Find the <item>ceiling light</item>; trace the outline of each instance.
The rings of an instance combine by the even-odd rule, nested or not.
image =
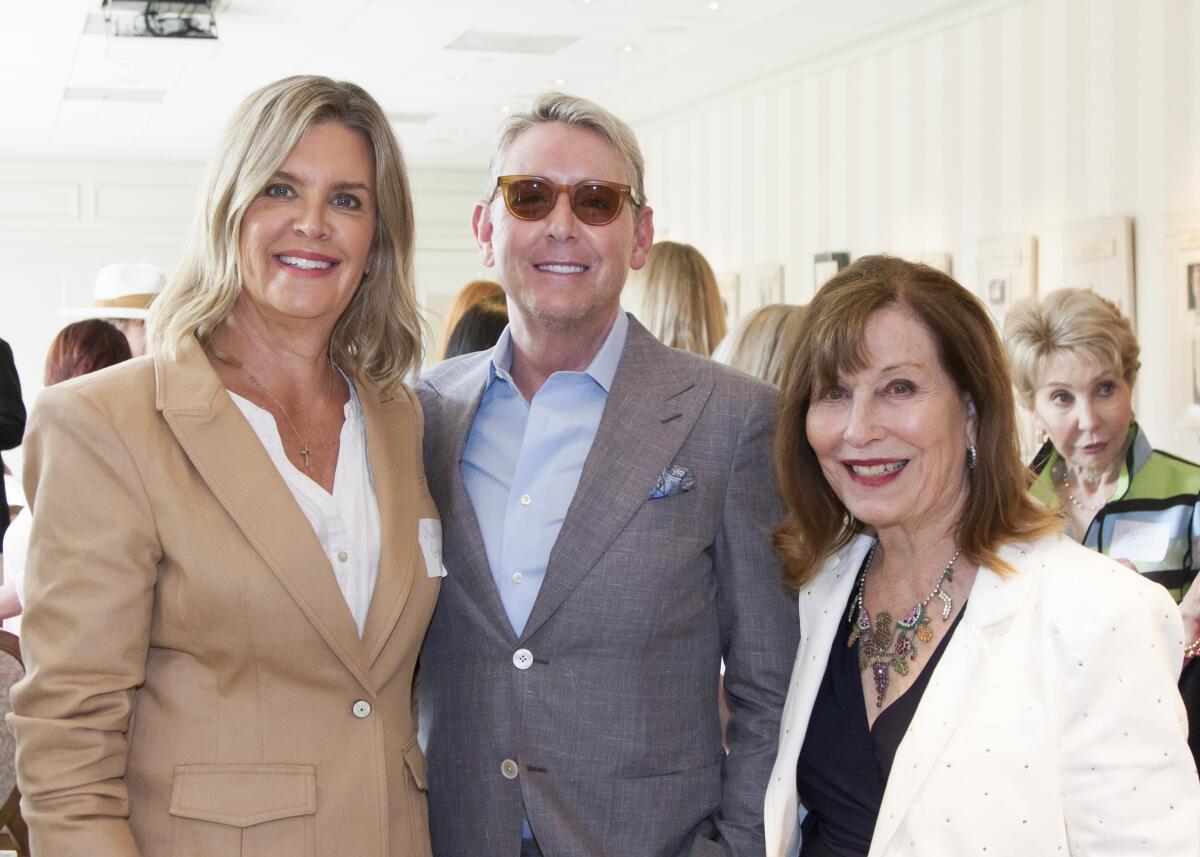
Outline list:
[[[626,44],[622,47],[622,51],[626,53],[631,53],[635,51],[635,46],[631,44]]]
[[[707,4],[707,8],[712,11],[716,11],[720,9],[720,4],[717,0],[713,0]]]
[[[564,78],[559,78],[554,80],[554,85],[559,86],[564,86],[568,83]]]

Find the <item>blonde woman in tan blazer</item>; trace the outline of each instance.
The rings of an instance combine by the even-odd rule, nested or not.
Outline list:
[[[267,85],[241,104],[214,162],[191,249],[151,316],[151,356],[45,391],[33,413],[26,448],[26,488],[33,512],[23,644],[29,674],[12,694],[23,805],[37,855],[260,857],[429,855],[424,760],[417,745],[413,688],[417,654],[440,587],[440,525],[422,473],[420,407],[402,379],[420,359],[420,329],[412,282],[413,219],[404,163],[381,108],[358,86],[298,76]]]

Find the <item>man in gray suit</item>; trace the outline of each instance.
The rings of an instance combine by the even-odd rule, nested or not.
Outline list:
[[[770,472],[774,389],[710,361],[664,347],[620,307],[619,296],[629,271],[642,267],[653,239],[652,213],[643,196],[643,160],[631,129],[596,104],[562,95],[546,95],[532,109],[505,122],[491,168],[491,198],[477,204],[472,221],[484,264],[496,269],[509,303],[510,324],[493,350],[457,358],[431,369],[418,387],[426,414],[426,475],[443,518],[446,579],[421,658],[422,717],[426,731],[431,831],[434,857],[762,855],[762,805],[799,630],[795,602],[784,590],[768,537],[783,515]],[[732,709],[725,753],[718,714],[718,673],[722,659]]]

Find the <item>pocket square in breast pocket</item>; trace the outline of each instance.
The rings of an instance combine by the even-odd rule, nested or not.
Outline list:
[[[690,469],[677,465],[672,465],[664,469],[656,481],[647,499],[658,499],[684,493],[689,491],[695,486],[695,477]]]

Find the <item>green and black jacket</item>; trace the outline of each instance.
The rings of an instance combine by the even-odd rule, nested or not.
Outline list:
[[[1200,465],[1154,449],[1135,423],[1130,429],[1131,441],[1112,499],[1098,512],[1088,528],[1083,544],[1113,558],[1132,562],[1143,575],[1167,588],[1179,602],[1196,576],[1200,549]],[[1052,479],[1053,468],[1061,456],[1049,441],[1036,455],[1031,466],[1037,477],[1030,492],[1053,510],[1060,510],[1061,504]]]

